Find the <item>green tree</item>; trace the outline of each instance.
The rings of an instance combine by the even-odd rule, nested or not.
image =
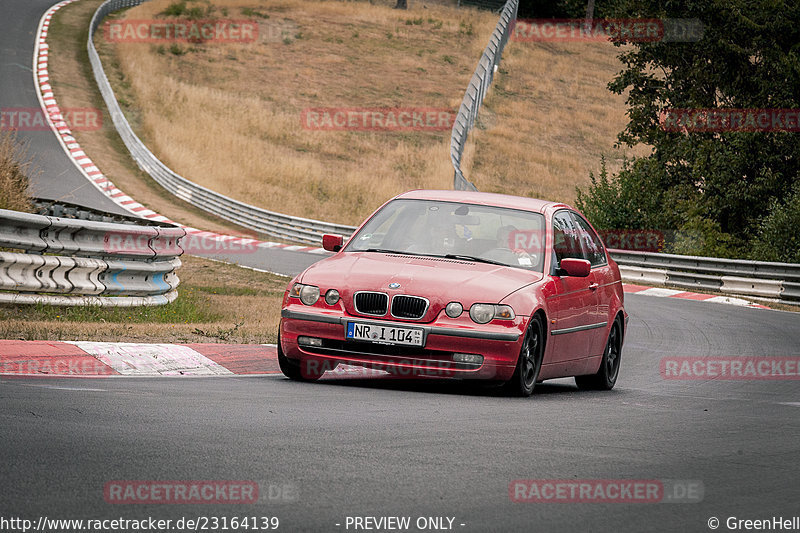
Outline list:
[[[800,182],[795,187],[793,193],[785,202],[781,202],[776,199],[771,203],[768,215],[761,220],[751,251],[751,257],[758,260],[800,263]]]
[[[800,109],[800,2],[775,0],[622,0],[614,3],[613,18],[698,19],[703,25],[703,37],[693,42],[618,42],[623,69],[609,84],[610,91],[626,95],[630,121],[618,138],[619,143],[632,146],[642,143],[653,147],[650,156],[629,162],[618,175],[606,180],[619,197],[641,202],[638,210],[628,209],[625,219],[613,218],[615,226],[633,228],[656,222],[668,224],[657,229],[708,231],[708,238],[722,240],[717,254],[749,256],[748,244],[776,203],[789,196],[794,183],[800,178],[800,133],[782,131],[760,132],[693,132],[667,131],[659,122],[664,110],[720,108],[743,109]],[[594,184],[580,198],[598,211],[618,211]],[[710,243],[693,247],[684,243],[684,252],[702,253]],[[656,198],[642,196],[643,189]]]

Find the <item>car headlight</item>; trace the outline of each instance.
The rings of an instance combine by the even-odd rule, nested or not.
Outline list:
[[[319,299],[320,291],[318,287],[311,285],[306,285],[299,283],[295,283],[290,292],[290,296],[293,297],[299,298],[304,305],[313,305]]]
[[[478,324],[484,324],[489,322],[494,319],[503,320],[512,320],[515,318],[515,314],[513,310],[509,305],[478,304],[480,303],[471,305],[469,314],[471,319]]]
[[[325,295],[325,302],[329,305],[333,306],[339,301],[340,297],[339,292],[335,289],[329,289]]]
[[[484,324],[490,322],[494,318],[495,310],[494,305],[486,304],[475,304],[471,306],[469,314],[471,319],[478,324]]]

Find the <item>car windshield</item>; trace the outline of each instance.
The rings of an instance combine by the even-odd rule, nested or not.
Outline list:
[[[521,210],[473,204],[427,200],[396,199],[387,204],[367,222],[361,230],[350,239],[345,250],[351,252],[397,253],[459,259],[494,264],[542,272],[544,258],[544,219],[543,214]]]

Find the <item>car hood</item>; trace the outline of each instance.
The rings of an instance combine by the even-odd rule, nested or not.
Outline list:
[[[510,267],[442,258],[363,252],[339,253],[313,265],[302,274],[301,282],[318,286],[324,291],[330,288],[338,289],[349,313],[357,314],[352,305],[353,294],[357,291],[378,291],[389,295],[400,294],[425,297],[430,301],[430,307],[423,320],[430,321],[451,301],[459,301],[466,309],[475,302],[498,303],[512,292],[542,279],[541,273]],[[393,289],[389,288],[389,283],[400,283],[399,287]]]

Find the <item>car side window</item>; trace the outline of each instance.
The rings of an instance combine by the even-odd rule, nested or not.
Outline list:
[[[574,220],[577,231],[578,238],[585,254],[585,258],[589,260],[592,267],[606,265],[607,261],[603,245],[596,233],[592,229],[590,225],[579,215],[573,211],[572,216]]]
[[[555,265],[560,264],[561,259],[568,258],[587,259],[584,255],[579,239],[579,236],[573,220],[568,211],[564,210],[556,213],[553,217],[553,234],[554,238],[553,247],[553,251],[556,261]]]

